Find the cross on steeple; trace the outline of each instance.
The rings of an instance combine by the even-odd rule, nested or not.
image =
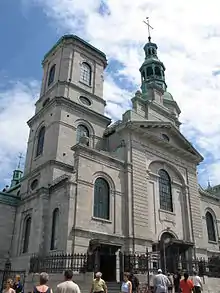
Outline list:
[[[21,164],[21,160],[23,157],[22,153],[19,153],[18,159],[19,157],[18,166],[17,168],[20,169]]]
[[[151,40],[150,29],[154,29],[153,28],[149,23],[149,17],[146,17],[146,21],[142,21],[147,25],[148,29],[148,39],[150,43]]]

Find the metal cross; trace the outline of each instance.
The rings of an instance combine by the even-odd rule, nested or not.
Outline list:
[[[18,155],[19,160],[18,165],[18,169],[20,169],[21,161],[21,160],[23,157],[22,153],[19,153],[19,157]]]
[[[148,26],[148,39],[150,43],[151,38],[150,33],[150,29],[154,29],[153,28],[149,23],[149,17],[146,17],[146,21],[142,21]]]

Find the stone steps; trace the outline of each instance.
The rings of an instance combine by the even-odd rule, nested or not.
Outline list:
[[[121,284],[116,282],[106,282],[108,288],[108,292],[111,293],[118,293],[120,292]]]

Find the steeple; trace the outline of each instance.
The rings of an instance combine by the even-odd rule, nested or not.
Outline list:
[[[145,25],[146,23],[148,27],[148,43],[144,46],[145,56],[145,60],[141,67],[140,66],[141,79],[142,83],[141,85],[142,93],[147,94],[148,90],[153,88],[159,91],[163,94],[166,90],[167,86],[165,82],[165,68],[164,64],[160,61],[157,55],[157,50],[158,48],[156,44],[151,42],[150,29],[154,29],[150,26],[149,22],[149,18],[147,18],[147,22],[144,21]],[[146,95],[146,99],[147,99],[147,95]]]
[[[165,67],[163,63],[159,60],[157,53],[158,48],[156,44],[151,41],[150,29],[153,29],[149,22],[149,18],[146,19],[148,20],[143,22],[148,26],[148,42],[144,45],[145,59],[140,69],[141,77],[141,90],[142,91],[138,90],[135,95],[132,99],[132,109],[133,113],[129,117],[128,113],[126,119],[142,119],[154,121],[161,121],[170,122],[178,128],[180,127],[179,114],[181,113],[180,109],[178,105],[171,94],[167,90],[167,86],[165,80]]]
[[[13,171],[13,176],[11,182],[10,188],[12,188],[13,187],[19,183],[22,177],[23,173],[20,169],[21,164],[21,160],[23,157],[21,153],[19,155],[19,160],[17,168]]]

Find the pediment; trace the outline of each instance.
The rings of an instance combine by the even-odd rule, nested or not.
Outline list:
[[[144,134],[150,138],[156,143],[157,143],[166,148],[169,148],[174,150],[172,151],[178,150],[183,152],[184,153],[194,157],[196,161],[201,162],[203,159],[202,155],[198,152],[186,138],[181,134],[179,130],[170,123],[168,122],[152,122],[148,121],[144,122],[134,121],[136,122],[131,122],[131,128],[135,131],[137,131]]]

